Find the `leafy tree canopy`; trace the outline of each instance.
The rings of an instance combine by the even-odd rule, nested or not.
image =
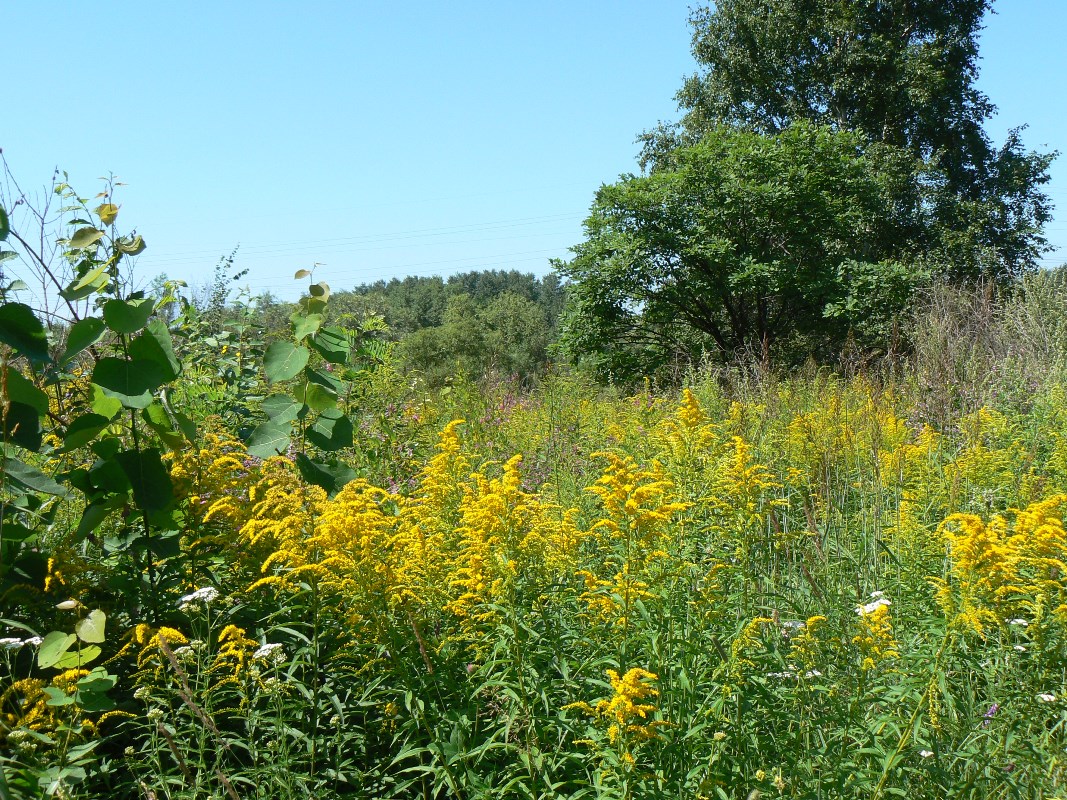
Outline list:
[[[910,289],[912,278],[901,262],[914,256],[911,243],[894,235],[900,228],[915,227],[921,211],[917,195],[907,198],[899,189],[908,185],[910,163],[891,148],[877,148],[862,154],[862,136],[800,122],[773,136],[720,126],[709,130],[698,144],[674,149],[661,168],[645,176],[629,176],[600,190],[586,225],[587,241],[575,248],[575,259],[559,267],[573,281],[571,306],[562,326],[562,343],[573,352],[597,352],[601,368],[618,374],[653,369],[672,357],[696,358],[702,349],[757,352],[790,336],[794,344],[838,340],[852,326],[878,334]],[[861,305],[853,292],[871,293]]]
[[[976,87],[978,31],[990,0],[720,0],[714,7],[693,12],[693,53],[701,69],[677,94],[684,118],[643,135],[642,176],[627,175],[598,193],[573,261],[556,266],[572,282],[561,342],[572,355],[592,354],[599,367],[625,375],[713,349],[724,353],[773,347],[787,359],[833,354],[849,335],[870,346],[883,339],[916,288],[930,281],[1008,280],[1034,267],[1047,246],[1041,231],[1051,212],[1042,189],[1052,155],[1025,152],[1017,129],[998,150],[982,128],[994,107]]]

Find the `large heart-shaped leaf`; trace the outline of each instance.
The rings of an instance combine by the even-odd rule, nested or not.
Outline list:
[[[111,330],[121,334],[133,334],[145,327],[155,307],[155,302],[151,297],[142,299],[126,301],[115,299],[110,300],[105,303],[103,310],[104,321]]]
[[[303,405],[287,395],[278,394],[269,396],[262,401],[261,406],[262,411],[272,420],[280,422],[292,422],[297,420]]]
[[[93,317],[87,317],[75,323],[69,330],[65,349],[59,360],[60,365],[64,365],[80,353],[100,340],[106,330],[106,326],[103,320]]]
[[[308,336],[315,333],[320,327],[323,321],[323,316],[320,314],[307,314],[295,313],[289,316],[294,328],[294,337],[297,342],[301,341]]]
[[[326,361],[337,364],[343,364],[347,362],[351,348],[350,342],[344,329],[334,326],[329,326],[320,330],[309,340],[312,346]]]
[[[94,609],[75,625],[75,632],[79,639],[87,643],[101,643],[105,641],[105,632],[106,616],[104,612],[98,609]]]
[[[264,367],[267,379],[272,382],[285,381],[293,378],[305,367],[310,356],[310,352],[305,347],[296,345],[291,342],[274,342],[268,348],[264,356]]]
[[[70,238],[69,245],[71,249],[84,249],[97,243],[105,234],[105,232],[91,227],[80,227]]]
[[[166,381],[163,369],[155,362],[142,359],[128,360],[109,357],[99,360],[93,372],[92,383],[100,387],[105,396],[118,400],[124,407],[142,409],[151,404],[153,392]]]
[[[344,463],[331,464],[311,459],[302,453],[296,455],[296,464],[303,478],[308,482],[323,487],[331,496],[357,477],[356,473]]]
[[[110,423],[109,418],[98,414],[89,413],[81,416],[72,421],[68,427],[64,437],[64,452],[68,452],[86,445],[98,436]]]
[[[249,454],[259,458],[264,459],[277,455],[286,451],[290,445],[291,441],[292,427],[289,421],[272,419],[257,426],[246,442],[246,447]]]
[[[5,440],[31,451],[38,452],[42,445],[43,432],[38,411],[31,406],[24,403],[10,402],[5,409],[0,408],[3,414],[3,420],[2,430]]]
[[[38,650],[38,667],[47,668],[56,664],[67,652],[71,645],[75,644],[76,636],[59,631],[52,631],[45,636]]]
[[[166,383],[174,380],[181,374],[181,364],[175,354],[171,335],[165,323],[158,318],[149,322],[144,332],[130,343],[129,350],[131,357],[156,362],[162,369]]]
[[[68,493],[67,489],[43,472],[17,459],[9,458],[4,463],[6,477],[28,490],[65,498]]]
[[[128,478],[133,492],[134,500],[138,507],[146,511],[159,511],[169,506],[173,499],[173,486],[168,472],[161,460],[160,451],[155,448],[140,450],[129,450],[118,453],[114,457]]]
[[[22,403],[29,406],[42,416],[48,413],[49,403],[47,395],[17,370],[9,368],[5,370],[5,383],[7,391],[7,396],[10,401]]]
[[[7,303],[0,307],[0,342],[7,344],[21,354],[34,361],[46,362],[49,358],[47,336],[43,326],[30,307],[21,303]]]
[[[339,410],[328,410],[323,413],[311,428],[307,430],[307,439],[322,450],[333,451],[352,446],[354,429],[351,420]]]

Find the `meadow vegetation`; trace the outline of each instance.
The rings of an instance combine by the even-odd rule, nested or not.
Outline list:
[[[507,271],[389,282],[339,293],[306,269],[298,303],[232,292],[234,258],[220,261],[214,284],[198,296],[165,277],[139,291],[129,271],[145,240],[120,228],[114,179],[92,200],[60,181],[37,208],[8,176],[0,210],[0,261],[39,278],[39,288],[0,276],[0,800],[11,798],[508,798],[756,800],[760,798],[1067,798],[1067,272],[1032,269],[1045,244],[1047,155],[1024,152],[1016,134],[998,151],[981,130],[993,107],[974,87],[977,33],[987,0],[864,3],[724,0],[694,15],[694,52],[703,70],[682,89],[683,123],[645,134],[644,173],[601,188],[573,259],[543,279]],[[780,54],[757,65],[746,53]]]
[[[914,322],[915,357],[830,371],[813,365],[789,376],[710,365],[688,371],[681,388],[599,386],[580,374],[557,369],[528,388],[505,378],[458,379],[439,391],[400,375],[378,318],[327,325],[328,286],[314,282],[283,332],[261,332],[239,302],[216,328],[190,303],[129,293],[118,270],[133,240],[108,230],[88,244],[81,225],[64,242],[81,272],[64,291],[100,299],[71,326],[46,325],[10,295],[2,307],[4,420],[1,729],[5,796],[278,797],[1052,797],[1064,792],[1067,454],[1067,341],[1060,327],[1067,300],[1060,273],[1031,276],[1009,299],[945,291]],[[115,222],[107,197],[94,216]]]

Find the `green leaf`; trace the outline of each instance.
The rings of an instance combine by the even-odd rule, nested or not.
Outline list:
[[[294,328],[294,337],[297,342],[301,341],[308,336],[316,332],[321,326],[323,319],[322,314],[311,314],[305,315],[298,312],[290,315],[290,320],[293,324]]]
[[[65,349],[58,362],[62,367],[81,352],[98,342],[106,331],[106,327],[102,319],[92,317],[87,317],[75,323],[69,330]]]
[[[168,448],[175,451],[183,448],[186,442],[185,437],[176,430],[165,408],[159,402],[154,402],[142,412],[142,417]]]
[[[146,245],[143,239],[140,235],[136,235],[132,239],[124,237],[119,239],[115,244],[117,250],[128,255],[138,255],[146,249]]]
[[[75,696],[77,705],[84,711],[88,713],[99,713],[111,710],[116,707],[116,703],[101,692],[87,691],[78,690]],[[91,744],[98,744],[100,740],[97,740]]]
[[[294,387],[294,396],[314,411],[320,412],[337,408],[337,396],[328,388],[310,381]]]
[[[0,520],[0,542],[17,542],[24,541],[37,534],[39,531],[27,527],[18,523],[7,520]]]
[[[271,382],[285,381],[293,378],[302,370],[307,363],[311,353],[304,347],[295,345],[290,342],[274,342],[268,348],[264,357],[264,366],[267,378]]]
[[[112,456],[110,457],[102,458],[93,465],[89,471],[89,476],[94,486],[105,493],[127,497],[131,484],[125,472],[117,460]]]
[[[0,307],[0,342],[7,344],[21,354],[34,361],[43,362],[49,359],[47,337],[44,327],[28,305],[20,303],[7,303]]]
[[[197,440],[197,430],[194,422],[187,416],[180,412],[173,412],[175,422],[182,433],[191,444]]]
[[[61,707],[71,705],[75,702],[74,697],[67,694],[63,689],[53,686],[46,686],[41,689],[48,697],[44,705],[51,707]]]
[[[43,439],[43,431],[41,425],[40,416],[36,409],[24,403],[10,402],[3,411],[2,429],[5,440],[31,451],[36,452],[40,450]]]
[[[4,463],[7,478],[13,480],[25,489],[63,498],[68,495],[68,490],[52,478],[35,468],[26,464],[18,459],[8,458]]]
[[[146,511],[154,511],[161,510],[169,506],[173,499],[173,486],[168,472],[161,461],[160,451],[156,447],[143,450],[129,450],[118,453],[115,458],[128,478],[133,492],[134,500],[138,507]]]
[[[108,691],[113,688],[117,683],[117,677],[109,674],[105,667],[96,667],[88,675],[84,676],[78,680],[76,686],[81,691],[85,691],[101,693]]]
[[[107,271],[109,264],[104,262],[88,272],[79,279],[73,282],[60,292],[61,297],[72,302],[85,298],[102,289],[109,283],[110,276]]]
[[[90,407],[93,412],[110,420],[117,414],[122,407],[122,403],[118,400],[106,394],[102,388],[97,385],[90,383]]]
[[[310,382],[318,385],[326,389],[334,395],[339,395],[343,393],[347,385],[335,377],[330,372],[315,370],[309,368],[305,370],[305,375]]]
[[[49,405],[48,396],[17,370],[9,368],[4,371],[8,399],[14,402],[22,403],[34,409],[41,416],[48,414]]]
[[[111,330],[121,334],[133,334],[145,327],[155,307],[155,301],[151,298],[144,298],[139,300],[125,301],[117,299],[108,300],[104,305],[103,312],[104,321]]]
[[[285,452],[291,444],[292,427],[289,421],[271,419],[257,426],[253,431],[246,442],[246,447],[249,454],[258,458],[265,459]]]
[[[336,410],[329,410],[323,412],[317,421],[307,432],[307,439],[320,449],[328,451],[333,451],[352,446],[354,429],[351,420],[341,412]]]
[[[83,539],[98,528],[115,509],[125,503],[125,497],[113,497],[104,502],[89,504],[83,511],[76,533],[76,538]]]
[[[38,650],[38,667],[47,668],[55,665],[57,661],[65,655],[71,645],[75,643],[77,636],[59,631],[52,631],[45,636]]]
[[[334,494],[357,477],[356,473],[344,463],[332,464],[310,459],[304,453],[298,453],[296,457],[296,464],[303,478],[308,482],[321,487],[330,494]]]
[[[162,320],[156,319],[149,322],[144,332],[130,343],[129,350],[130,357],[155,362],[162,368],[165,382],[169,383],[177,378],[181,374],[182,368],[181,364],[174,352],[172,338],[167,326]]]
[[[326,361],[337,364],[345,364],[349,357],[351,347],[348,337],[343,329],[335,326],[329,326],[318,331],[310,340],[312,346]]]
[[[89,645],[78,650],[69,650],[56,661],[53,666],[59,669],[69,669],[83,666],[93,661],[101,654],[102,650],[98,645]]]
[[[276,394],[265,398],[261,404],[261,409],[272,421],[293,423],[298,417],[303,404],[296,401],[288,395]]]
[[[319,282],[309,287],[309,292],[312,297],[318,298],[324,301],[328,300],[330,293],[330,288],[326,282]]]
[[[98,414],[89,413],[76,418],[68,427],[64,439],[63,452],[69,452],[84,446],[97,437],[110,423],[109,418]]]
[[[300,269],[294,274],[294,279],[298,280],[309,277],[312,275],[311,271],[306,269]]]
[[[101,643],[105,641],[105,631],[106,615],[102,610],[96,609],[90,612],[87,616],[79,621],[75,626],[75,632],[79,639],[87,643]]]
[[[97,243],[105,234],[105,232],[91,227],[81,227],[70,237],[69,244],[70,249],[84,249]]]
[[[103,203],[96,208],[95,212],[100,219],[102,224],[106,226],[112,225],[117,217],[119,211],[119,207],[110,203]]]
[[[17,258],[17,253],[13,251],[8,251],[0,250],[0,264],[13,259]]]
[[[298,301],[298,305],[305,314],[322,314],[325,310],[328,304],[323,299],[315,297],[305,296]]]
[[[3,206],[0,206],[0,242],[6,239],[10,232],[9,219],[7,214]]]
[[[108,357],[100,360],[93,371],[92,382],[101,388],[106,396],[116,399],[127,408],[143,409],[152,402],[152,393],[166,381],[162,369],[156,362],[140,359],[127,360],[118,358]]]

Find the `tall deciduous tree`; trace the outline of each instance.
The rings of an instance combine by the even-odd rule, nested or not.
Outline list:
[[[1042,231],[1051,211],[1043,189],[1052,155],[1025,152],[1018,130],[998,150],[983,128],[994,107],[976,87],[978,31],[992,0],[718,0],[714,7],[693,12],[693,52],[700,69],[677,94],[684,118],[644,134],[643,176],[628,176],[600,190],[586,225],[587,239],[559,270],[572,281],[561,341],[572,354],[594,354],[601,369],[630,374],[677,356],[689,359],[703,348],[727,352],[775,347],[793,357],[832,352],[849,334],[869,344],[884,335],[914,289],[926,281],[1009,280],[1034,267],[1047,246]]]
[[[918,172],[925,187],[944,272],[949,278],[1008,278],[1036,265],[1038,256],[1047,249],[1042,230],[1050,215],[1049,200],[1041,191],[1052,156],[1025,151],[1017,130],[997,149],[982,127],[996,108],[975,85],[978,72],[978,35],[993,0],[718,0],[714,8],[698,9],[692,13],[693,53],[701,71],[687,80],[677,97],[685,115],[679,126],[663,126],[645,135],[644,160],[652,169],[674,146],[699,140],[710,126],[726,124],[773,135],[799,119],[862,133],[871,141],[904,148],[924,165]]]
[[[572,280],[571,306],[561,330],[564,346],[573,352],[597,353],[597,367],[617,375],[653,369],[671,357],[693,358],[701,349],[758,352],[784,346],[803,355],[842,339],[850,328],[879,335],[910,291],[915,276],[902,264],[915,256],[912,243],[896,233],[917,227],[922,208],[915,193],[908,194],[911,161],[889,146],[864,150],[864,136],[799,122],[772,136],[721,126],[709,129],[697,144],[673,149],[652,174],[627,177],[600,190],[586,224],[587,241],[575,248],[575,258],[557,267]]]

